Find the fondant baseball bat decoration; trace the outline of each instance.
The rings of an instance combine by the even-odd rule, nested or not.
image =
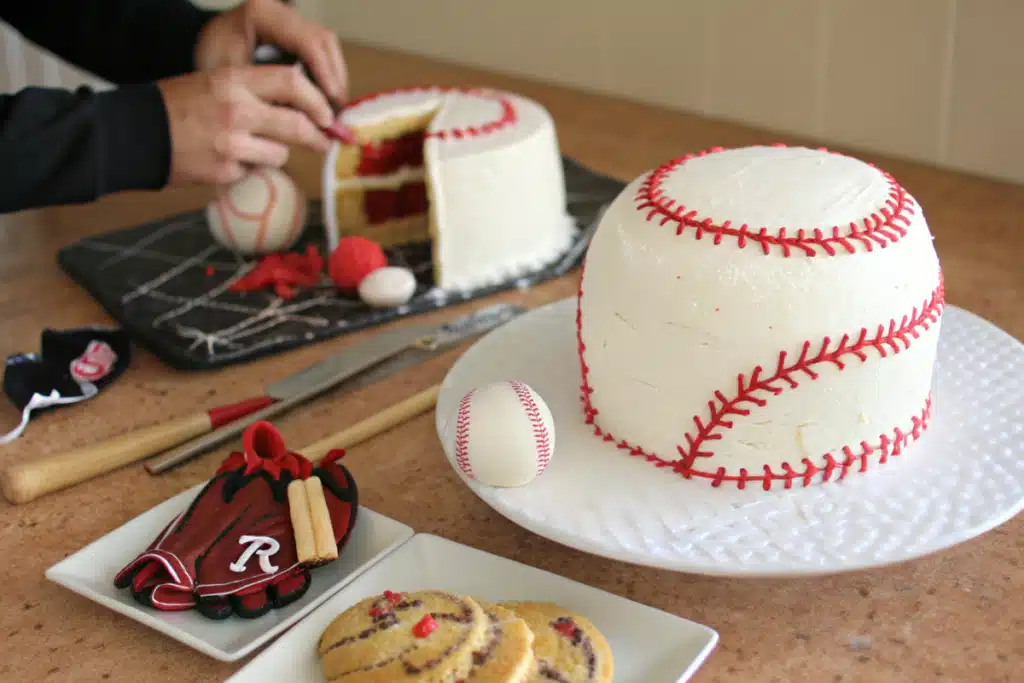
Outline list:
[[[497,304],[473,312],[435,328],[402,328],[381,334],[369,341],[370,346],[363,353],[371,358],[362,360],[361,372],[372,371],[374,365],[419,349],[428,355],[412,356],[413,362],[420,362],[426,358],[493,329],[521,314],[526,308],[511,304]],[[278,391],[294,389],[295,395],[288,399],[280,401],[243,418],[190,441],[166,453],[146,464],[146,469],[154,475],[163,473],[208,451],[242,432],[246,426],[260,420],[267,420],[338,383],[355,375],[348,366],[353,363],[353,358],[346,358],[340,367],[337,358],[329,358],[278,384]]]
[[[345,429],[321,439],[297,450],[311,462],[318,463],[329,451],[337,449],[347,449],[366,441],[435,407],[441,385],[433,385]]]
[[[274,403],[275,399],[269,396],[253,398],[233,404],[191,414],[162,423],[140,429],[94,444],[11,465],[0,476],[0,487],[9,503],[20,504],[138,461],[245,416]]]
[[[424,361],[447,350],[456,344],[494,328],[524,311],[523,307],[499,303],[434,328],[401,328],[380,333],[360,343],[348,347],[322,361],[268,387],[266,395],[226,407],[191,415],[123,435],[101,443],[12,464],[0,474],[0,486],[6,499],[13,504],[22,504],[78,484],[183,444],[185,448],[169,451],[168,456],[146,466],[150,474],[158,474],[226,440],[253,422],[273,416],[298,405],[344,382],[352,388],[383,380],[401,369]],[[212,438],[197,445],[204,435]],[[385,363],[393,357],[398,363]]]

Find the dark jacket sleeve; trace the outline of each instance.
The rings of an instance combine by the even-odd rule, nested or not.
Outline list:
[[[0,95],[0,212],[91,201],[118,191],[161,189],[167,182],[171,159],[169,125],[161,93],[153,81],[193,71],[193,52],[200,29],[213,14],[199,9],[186,0],[0,0],[0,16],[22,35],[77,66],[122,86],[102,93],[84,87],[74,91],[31,87],[15,93]]]
[[[0,17],[26,38],[71,63],[104,79],[118,84],[153,81],[194,71],[194,50],[200,30],[215,13],[200,9],[187,0],[0,0]]]
[[[85,87],[73,91],[39,88],[27,88],[15,94],[0,96],[0,212],[4,213],[39,207],[88,202],[109,194],[130,190],[156,190],[166,185],[171,162],[171,150],[168,121],[161,93],[155,84],[134,84],[99,93]]]

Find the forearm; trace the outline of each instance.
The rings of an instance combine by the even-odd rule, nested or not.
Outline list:
[[[200,30],[216,13],[202,10],[187,0],[0,0],[0,17],[28,39],[71,63],[104,79],[117,83],[132,83],[152,81],[183,74],[194,70],[194,50]]]
[[[0,95],[0,212],[4,213],[45,206],[87,202],[118,191],[159,189],[166,184],[170,166],[170,143],[168,122],[161,94],[156,85],[144,84],[99,93],[83,88],[73,92],[53,89],[29,88],[12,95]]]

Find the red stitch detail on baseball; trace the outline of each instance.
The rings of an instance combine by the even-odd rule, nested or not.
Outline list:
[[[852,467],[859,473],[867,470],[869,456],[878,454],[877,465],[885,464],[890,458],[900,455],[909,443],[918,440],[927,428],[931,416],[932,400],[930,393],[920,414],[912,417],[912,428],[908,435],[898,426],[879,435],[877,445],[872,446],[863,440],[859,445],[842,447],[840,460],[832,453],[824,454],[825,466],[821,468],[806,458],[800,460],[801,470],[786,461],[778,465],[782,472],[774,472],[769,465],[764,465],[762,474],[753,474],[741,467],[738,474],[730,474],[724,466],[712,471],[696,470],[684,460],[670,461],[648,452],[639,446],[617,438],[596,424],[596,416],[600,413],[592,404],[593,389],[589,383],[589,369],[585,360],[586,345],[583,341],[582,309],[583,285],[586,263],[585,257],[582,263],[578,289],[576,318],[577,352],[581,375],[580,394],[585,423],[592,426],[594,435],[637,457],[641,457],[658,468],[670,468],[685,479],[696,477],[708,479],[714,488],[730,481],[743,490],[749,482],[759,482],[766,492],[778,481],[786,489],[792,488],[794,481],[807,488],[819,474],[822,482],[843,480]],[[801,371],[813,380],[818,375],[809,367],[813,364],[831,362],[841,370],[846,366],[840,356],[851,355],[864,362],[866,349],[874,348],[884,359],[889,351],[900,353],[900,341],[909,349],[911,337],[916,339],[921,331],[937,321],[944,306],[944,276],[940,270],[938,285],[919,313],[915,307],[909,316],[904,316],[899,326],[892,319],[888,327],[879,326],[879,334],[867,341],[864,330],[856,343],[837,353],[848,341],[848,336],[844,336],[844,342],[831,353],[827,353],[827,345],[823,343],[824,356],[810,361],[806,358],[807,343],[801,358],[794,366],[785,367],[785,353],[780,353],[778,377],[770,380],[760,380],[761,384],[779,380],[791,388],[798,386],[790,375]],[[729,429],[733,424],[722,419],[723,412],[719,415],[718,426]],[[782,392],[783,386],[765,390],[774,395]],[[736,409],[729,414],[746,415],[750,410]],[[765,400],[751,398],[750,402],[763,407]],[[726,402],[719,390],[714,393],[724,406]],[[740,396],[744,387],[741,374],[738,383]],[[714,412],[715,402],[709,401],[709,407]],[[722,436],[705,437],[705,442]],[[747,383],[748,394],[753,384]]]
[[[470,413],[472,398],[474,391],[470,391],[462,399],[457,413],[456,424],[455,456],[458,466],[471,478],[475,478],[469,458],[468,445],[469,435]]]
[[[692,159],[724,151],[718,147],[674,159],[651,172],[639,187],[635,200],[637,210],[644,214],[648,222],[657,221],[659,225],[675,224],[675,235],[681,235],[689,228],[693,229],[695,239],[701,240],[707,232],[714,235],[713,244],[720,245],[724,236],[735,238],[737,246],[744,248],[751,242],[758,244],[763,254],[769,255],[773,246],[781,249],[783,256],[790,257],[796,251],[812,258],[822,252],[830,256],[843,252],[851,254],[856,252],[858,245],[870,253],[876,246],[884,248],[897,242],[905,236],[915,211],[911,197],[893,177],[873,164],[868,164],[882,175],[889,185],[889,192],[882,208],[866,217],[843,226],[813,228],[810,233],[802,227],[790,235],[787,227],[770,228],[765,226],[752,226],[745,223],[736,228],[729,219],[717,225],[709,218],[700,217],[697,210],[688,208],[666,195],[663,185],[667,176]],[[840,155],[823,148],[818,150]],[[787,147],[776,143],[773,147]]]
[[[778,395],[786,389],[796,389],[799,385],[797,378],[803,376],[815,381],[819,375],[814,366],[831,363],[841,370],[855,358],[864,363],[867,359],[867,352],[874,349],[882,359],[909,348],[912,338],[916,339],[922,330],[927,330],[938,320],[944,305],[944,288],[941,282],[920,309],[916,307],[897,324],[892,318],[887,326],[879,324],[874,335],[870,337],[867,328],[862,328],[855,341],[846,333],[831,350],[832,338],[826,336],[815,354],[810,357],[811,341],[804,341],[799,357],[789,364],[786,350],[780,352],[774,373],[763,377],[764,368],[758,364],[748,376],[738,374],[736,394],[730,399],[721,391],[714,391],[714,397],[707,403],[710,415],[705,423],[698,414],[692,417],[697,432],[685,434],[686,447],[676,447],[682,457],[680,468],[690,469],[698,458],[711,457],[715,454],[706,449],[705,442],[722,439],[721,430],[733,428],[731,417],[747,417],[753,408],[766,406],[768,396],[761,397],[757,394]]]
[[[501,114],[493,120],[466,127],[427,132],[424,137],[442,140],[460,139],[490,135],[518,122],[518,113],[513,103],[508,98],[497,93],[491,93],[478,88],[461,88],[457,87],[443,88],[420,86],[412,86],[371,93],[349,103],[344,109],[348,110],[353,109],[362,104],[385,97],[400,94],[427,92],[436,92],[440,94],[459,93],[497,102],[501,107]],[[364,147],[369,146],[368,142]]]
[[[552,451],[549,431],[545,426],[539,408],[534,400],[530,391],[525,385],[517,381],[510,381],[511,385],[530,422],[538,457],[538,473],[543,472],[551,457]]]
[[[259,220],[260,224],[257,234],[255,250],[261,252],[269,223],[269,219],[277,203],[277,190],[273,181],[263,169],[257,169],[252,173],[263,180],[267,186],[269,194],[268,200],[262,212],[252,212],[243,210],[234,203],[227,188],[217,200],[217,208],[220,215],[223,228],[229,239],[236,249],[240,246],[229,221],[229,213],[234,215],[243,220]]]

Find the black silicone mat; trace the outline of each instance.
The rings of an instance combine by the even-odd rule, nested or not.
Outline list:
[[[416,315],[516,287],[525,287],[566,274],[579,265],[598,214],[625,187],[622,182],[593,172],[567,157],[564,162],[569,208],[580,229],[576,242],[560,260],[544,269],[499,285],[465,293],[441,295],[432,283],[429,245],[415,244],[388,250],[389,264],[410,267],[417,276],[418,289],[409,304],[397,309],[370,309],[357,298],[328,287],[299,291],[293,299],[280,299],[272,291],[234,292],[226,288],[255,264],[257,260],[235,255],[212,240],[202,211],[186,213],[79,241],[59,251],[59,262],[64,271],[102,305],[135,340],[173,368],[197,371],[232,365],[412,315]],[[292,250],[300,250],[313,242],[326,257],[319,202],[311,202],[304,238]]]

